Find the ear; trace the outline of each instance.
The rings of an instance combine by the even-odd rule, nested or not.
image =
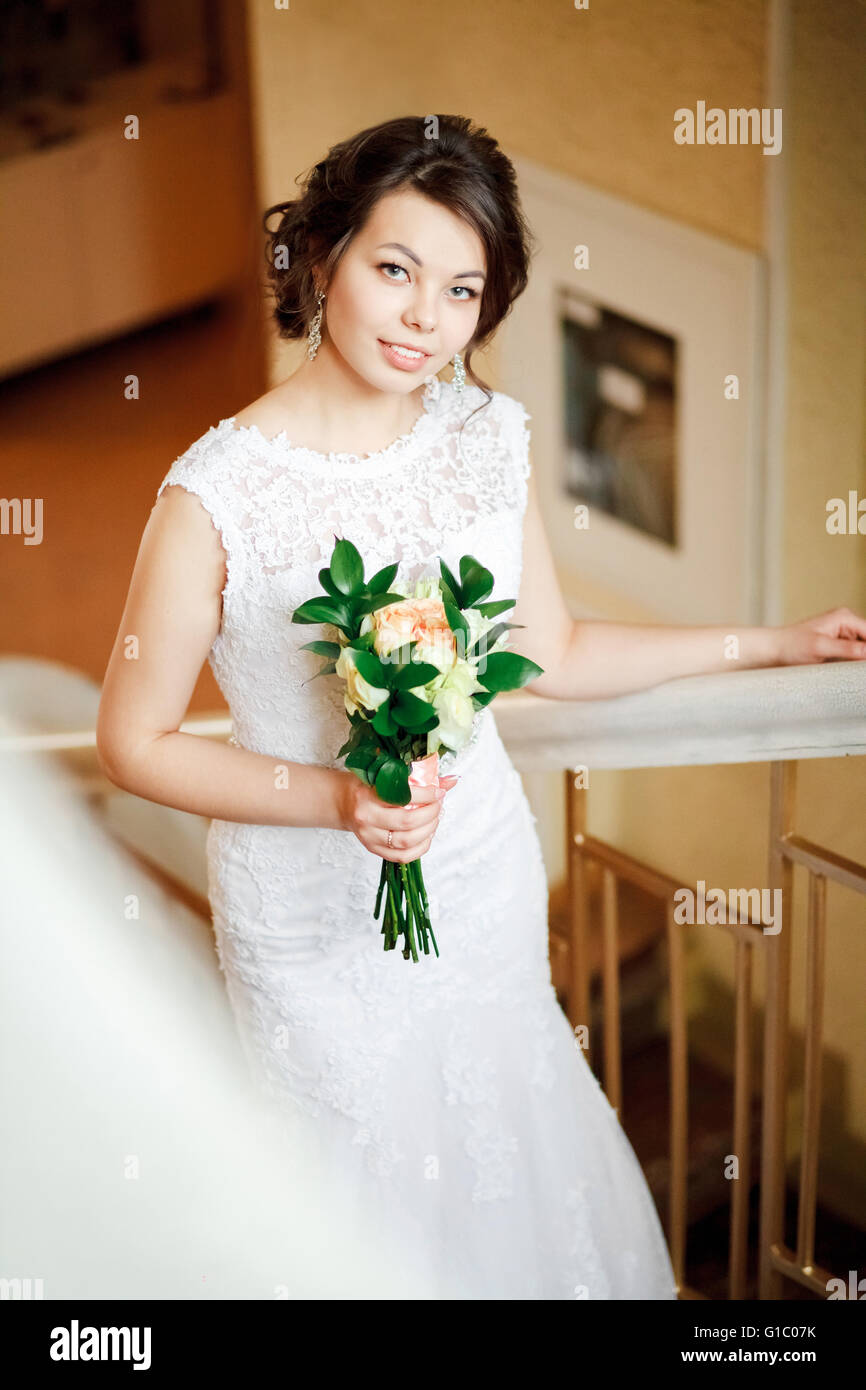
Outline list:
[[[315,237],[310,239],[310,246],[313,256],[310,272],[315,294],[320,289],[327,291],[327,277],[325,271],[325,264],[326,250],[322,244],[320,237]]]

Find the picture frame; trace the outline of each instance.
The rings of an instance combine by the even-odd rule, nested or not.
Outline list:
[[[503,325],[500,362],[505,391],[522,402],[531,415],[532,459],[546,525],[563,587],[578,616],[606,616],[610,609],[681,623],[762,623],[764,508],[762,481],[762,434],[765,405],[763,324],[764,258],[518,157],[514,159],[522,205],[536,242],[529,284]],[[673,359],[669,403],[655,399],[652,426],[640,410],[649,353],[664,387],[665,358]],[[574,411],[574,383],[594,354],[591,374],[597,401],[588,396]],[[578,472],[586,484],[593,463],[606,484],[582,493],[567,489],[563,481]],[[591,447],[575,439],[575,417],[597,421]],[[629,447],[620,457],[604,457],[598,441],[626,439]],[[616,329],[593,339],[592,317]],[[570,327],[583,305],[587,322],[575,331]],[[598,427],[599,409],[609,410],[611,419]]]

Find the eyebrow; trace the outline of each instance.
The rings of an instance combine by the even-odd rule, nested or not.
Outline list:
[[[422,266],[422,262],[413,251],[404,245],[399,243],[386,243],[378,245],[375,249],[395,249],[404,253],[418,265]],[[476,277],[486,280],[486,278],[482,272],[477,270],[460,272],[450,278],[458,279]]]

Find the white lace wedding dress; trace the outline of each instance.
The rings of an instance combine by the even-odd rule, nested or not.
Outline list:
[[[467,749],[441,759],[442,768],[460,773],[423,866],[439,953],[407,961],[399,949],[387,953],[373,912],[381,863],[348,831],[212,822],[208,840],[209,888],[219,955],[244,1051],[258,1085],[293,1114],[309,1117],[325,1172],[419,1253],[442,1299],[674,1299],[675,1281],[659,1219],[637,1158],[557,1003],[549,975],[546,874],[533,815],[488,707]],[[434,381],[425,390],[424,412],[411,431],[375,455],[324,455],[223,418],[175,461],[158,491],[176,483],[199,497],[221,535],[228,562],[222,625],[208,658],[232,714],[234,743],[281,761],[334,765],[349,728],[337,676],[315,678],[323,659],[298,648],[331,630],[290,622],[293,609],[321,590],[317,572],[330,561],[335,536],[349,538],[363,555],[367,575],[399,559],[398,582],[438,573],[440,555],[456,571],[462,554],[474,554],[496,577],[493,599],[518,597],[530,418],[515,398]]]

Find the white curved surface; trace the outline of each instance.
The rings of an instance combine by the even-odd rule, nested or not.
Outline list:
[[[101,691],[97,681],[69,665],[44,658],[0,655],[0,710],[16,723],[16,749],[10,749],[0,729],[0,774],[15,758],[26,757],[29,751],[95,748],[95,732]],[[205,850],[209,819],[149,801],[108,785],[101,796],[100,821],[114,835],[203,898],[208,897]]]
[[[252,1093],[208,927],[167,896],[108,838],[49,758],[17,755],[4,758],[0,790],[0,876],[4,899],[0,930],[3,959],[0,1040],[4,1140],[0,1162],[0,1278],[41,1280],[44,1298],[223,1299],[429,1297],[424,1277],[409,1251],[390,1249],[333,1187],[325,1189],[313,1160],[315,1138],[301,1123],[288,1125]],[[0,714],[0,733],[13,734],[19,727]],[[132,894],[140,901],[139,919],[127,916]]]

